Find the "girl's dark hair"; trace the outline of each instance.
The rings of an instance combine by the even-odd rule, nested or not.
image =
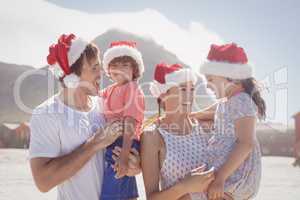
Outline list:
[[[249,79],[245,79],[237,81],[237,82],[241,83],[242,87],[243,87],[245,92],[251,97],[253,101],[256,105],[258,109],[259,118],[263,119],[263,121],[266,117],[266,104],[264,100],[261,96],[261,91],[260,93],[261,88],[258,83],[254,78],[247,78]]]
[[[160,98],[157,98],[158,110],[158,115],[159,119],[161,116],[161,106],[162,102]]]
[[[161,114],[161,110],[164,109],[164,106],[162,101],[161,98],[158,97],[157,99],[158,109],[158,126],[160,126],[161,120],[160,122]]]
[[[76,61],[75,63],[70,66],[71,73],[75,73],[78,76],[80,76],[82,71],[83,62],[86,57],[87,62],[90,63],[93,59],[98,58],[99,50],[97,46],[95,44],[91,43],[87,45],[85,49],[80,56]],[[61,83],[64,88],[65,86],[63,80],[64,77],[61,77],[59,80]]]

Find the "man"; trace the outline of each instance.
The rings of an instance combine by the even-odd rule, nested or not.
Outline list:
[[[34,180],[38,188],[42,192],[47,192],[57,186],[59,200],[98,200],[101,190],[104,163],[103,156],[103,150],[122,134],[122,126],[120,122],[115,122],[104,127],[105,122],[101,112],[101,100],[98,95],[101,67],[99,60],[99,51],[96,46],[81,39],[72,34],[69,35],[63,35],[59,38],[58,43],[51,46],[49,52],[47,59],[50,66],[61,82],[63,87],[62,91],[36,108],[33,113],[30,126],[31,130],[31,136],[29,153],[30,155],[30,164]],[[140,172],[138,152],[133,151],[130,157],[130,169],[128,175],[134,175]]]

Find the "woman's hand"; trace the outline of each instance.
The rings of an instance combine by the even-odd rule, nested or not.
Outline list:
[[[140,173],[141,172],[141,168],[140,163],[141,161],[139,152],[134,148],[132,148],[129,156],[128,169],[127,176],[134,176]],[[118,162],[121,152],[122,149],[121,148],[117,146],[113,151],[114,154],[112,158],[114,159],[116,163],[113,167],[115,170],[116,171],[118,166]],[[119,176],[117,173],[116,178],[121,178],[124,176]]]
[[[217,177],[211,184],[208,189],[208,196],[209,200],[216,200],[223,199],[224,197],[224,186],[225,182],[224,179],[219,178]]]
[[[212,167],[210,170],[202,172],[203,168],[201,169],[200,169],[192,171],[191,175],[182,180],[181,185],[186,188],[187,193],[203,192],[207,190],[208,187],[214,179],[214,170]]]

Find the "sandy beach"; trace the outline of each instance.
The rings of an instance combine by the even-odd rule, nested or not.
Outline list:
[[[56,199],[56,190],[54,189],[48,193],[44,194],[39,192],[34,185],[31,175],[29,165],[27,158],[27,150],[11,149],[0,149],[0,200],[14,200],[27,199],[50,200]],[[263,175],[261,188],[256,200],[296,200],[300,199],[300,168],[295,168],[291,166],[293,160],[292,158],[278,157],[263,157]],[[145,199],[142,179],[141,175],[138,177],[139,187],[141,198],[139,199]]]

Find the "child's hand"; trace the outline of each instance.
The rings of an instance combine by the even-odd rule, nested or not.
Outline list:
[[[120,157],[117,164],[116,178],[121,178],[127,175],[129,167],[128,162],[129,158],[128,160],[128,156],[124,155],[121,151]]]
[[[219,179],[218,176],[211,184],[208,189],[208,196],[209,200],[220,200],[224,198],[224,187],[225,181],[223,179]]]

